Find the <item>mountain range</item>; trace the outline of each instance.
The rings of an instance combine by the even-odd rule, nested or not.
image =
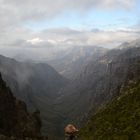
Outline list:
[[[43,123],[42,129],[46,132],[42,131],[47,135],[49,133],[54,132],[56,122],[59,123],[60,119],[57,118],[62,118],[60,113],[53,109],[53,103],[55,99],[59,96],[59,90],[69,82],[68,80],[60,75],[50,66],[46,64],[41,63],[37,64],[35,63],[19,62],[13,59],[7,58],[9,57],[0,56],[0,70],[2,74],[3,78],[11,89],[14,94],[17,98],[22,100],[25,101],[30,111],[40,110]]]
[[[62,54],[62,57],[59,56],[56,60],[50,62],[57,70],[57,71],[51,66],[45,63],[36,63],[32,61],[28,62],[20,62],[16,60],[2,56],[0,56],[0,71],[4,80],[11,89],[15,96],[19,99],[25,101],[30,111],[40,110],[41,114],[42,124],[43,125],[42,129],[43,133],[47,135],[52,139],[62,139],[64,134],[63,130],[64,126],[68,123],[73,123],[80,127],[81,127],[86,123],[90,116],[94,116],[99,109],[103,108],[114,100],[122,95],[122,90],[132,81],[139,81],[140,68],[139,64],[140,60],[140,44],[139,40],[137,40],[132,42],[123,44],[115,49],[109,50],[102,48],[96,48],[91,50],[83,48],[79,51],[80,49],[73,50],[67,54]],[[84,130],[81,130],[83,137],[80,138],[84,138]],[[85,126],[86,129],[90,129],[88,127]]]
[[[102,56],[95,61],[89,63],[77,78],[75,81],[74,81],[61,91],[62,92],[62,96],[57,100],[57,108],[61,110],[72,122],[76,122],[77,124],[83,121],[91,112],[92,109],[92,113],[93,112],[103,105],[108,102],[113,98],[116,97],[119,92],[124,85],[130,80],[134,77],[137,77],[139,70],[138,64],[137,63],[140,59],[140,47],[135,48],[119,49],[112,50],[108,52],[103,56]],[[68,110],[66,109],[69,108]]]
[[[85,67],[90,61],[95,60],[99,57],[106,53],[109,50],[106,48],[95,46],[75,46],[68,49],[69,50],[64,51],[59,54],[53,59],[46,62],[56,69],[58,73],[59,73],[68,79],[73,80],[76,78],[79,73],[81,73],[81,70],[85,68]]]

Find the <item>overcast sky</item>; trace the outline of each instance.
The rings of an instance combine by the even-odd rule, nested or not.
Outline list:
[[[1,53],[8,53],[21,50],[23,51],[29,49],[34,51],[35,49],[38,51],[45,48],[52,47],[57,47],[64,46],[62,47],[76,46],[83,45],[81,46],[92,45],[96,45],[106,47],[114,47],[118,45],[123,42],[130,41],[139,38],[140,32],[140,0],[0,0],[0,49]]]

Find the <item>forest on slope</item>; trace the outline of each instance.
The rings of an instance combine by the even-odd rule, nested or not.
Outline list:
[[[130,81],[129,85],[122,90],[124,91],[121,91],[120,96],[117,97],[109,103],[106,106],[99,110],[97,112],[87,123],[81,130],[80,133],[80,140],[131,140],[139,140],[140,138],[140,81]]]

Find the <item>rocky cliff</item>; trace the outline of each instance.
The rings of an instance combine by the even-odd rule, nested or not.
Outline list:
[[[13,138],[17,139],[18,140],[24,138],[36,139],[41,138],[41,131],[40,133],[41,125],[40,115],[39,111],[37,111],[31,114],[27,110],[26,104],[22,101],[16,99],[13,95],[9,87],[7,87],[5,82],[2,79],[1,74],[0,77],[0,139],[3,140],[9,140]]]
[[[59,90],[65,86],[68,82],[68,80],[64,78],[60,75],[50,66],[46,64],[42,63],[21,62],[19,62],[13,59],[6,57],[0,55],[0,70],[2,74],[3,78],[12,91],[15,97],[22,100],[26,103],[29,110],[32,111],[39,109],[41,113],[42,125],[42,131],[46,134],[47,132],[47,135],[53,133],[57,133],[59,129],[55,126],[60,126],[63,121],[63,117],[62,116],[59,112],[54,109],[54,101],[59,95]]]
[[[90,114],[92,114],[99,108],[117,96],[118,96],[120,90],[126,85],[129,80],[133,79],[137,79],[138,75],[140,75],[140,68],[139,64],[140,58],[140,47],[135,48],[134,46],[134,48],[130,48],[119,50],[121,49],[112,50],[110,51],[105,55],[101,57],[97,60],[89,63],[78,78],[71,84],[65,88],[62,92],[63,96],[58,99],[57,102],[58,106],[55,108],[57,108],[62,111],[65,116],[67,117],[66,122],[72,121],[78,124],[81,124],[85,118],[86,119]]]
[[[109,50],[98,46],[73,46],[72,48],[64,52],[60,53],[60,55],[56,56],[58,57],[50,61],[47,62],[54,67],[57,71],[65,77],[72,80],[76,78],[84,67],[90,62],[90,61],[95,60],[104,54]]]

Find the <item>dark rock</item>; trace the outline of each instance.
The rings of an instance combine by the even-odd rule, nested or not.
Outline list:
[[[41,133],[40,131],[41,127],[40,114],[37,112],[32,115],[33,114],[28,113],[26,105],[23,101],[17,100],[13,95],[11,91],[6,85],[6,84],[2,79],[1,74],[0,76],[0,135],[0,140],[14,140],[21,139],[26,137],[33,138],[39,138],[41,137]]]

